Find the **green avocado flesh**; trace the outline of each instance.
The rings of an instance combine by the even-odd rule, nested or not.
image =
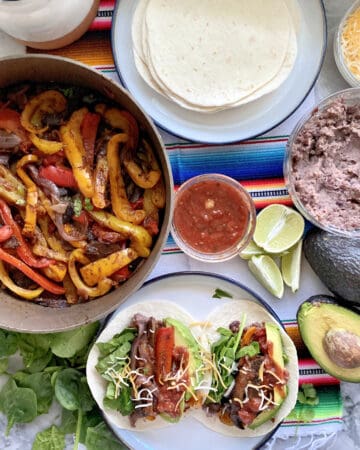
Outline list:
[[[360,315],[353,311],[341,306],[336,303],[311,300],[304,302],[299,309],[297,316],[298,323],[301,336],[305,344],[312,356],[317,362],[327,373],[340,380],[352,382],[360,382]]]
[[[182,346],[187,348],[189,353],[189,372],[191,380],[191,385],[194,386],[200,382],[202,377],[201,372],[198,372],[198,376],[195,371],[203,365],[202,360],[200,354],[200,348],[199,344],[194,337],[188,327],[179,321],[175,319],[171,318],[165,318],[165,324],[167,327],[171,326],[174,328],[175,342],[175,346]],[[191,396],[190,392],[188,395]]]
[[[265,325],[267,341],[272,343],[272,354],[271,356],[274,362],[282,369],[284,369],[283,348],[281,336],[280,332],[278,328],[275,324],[267,323]],[[286,386],[275,385],[274,390],[274,402],[278,404],[274,408],[266,410],[260,413],[249,426],[249,428],[254,429],[258,427],[269,420],[273,418],[280,407],[286,396]]]

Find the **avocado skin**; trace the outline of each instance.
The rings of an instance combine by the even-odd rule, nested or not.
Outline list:
[[[310,265],[316,274],[329,290],[341,299],[354,303],[360,304],[360,240],[342,237],[317,229],[312,229],[308,233],[304,241],[304,253]]]
[[[329,358],[323,345],[324,337],[329,330],[340,328],[358,335],[360,328],[360,317],[359,312],[356,307],[346,307],[342,304],[338,302],[336,298],[325,295],[314,295],[302,303],[299,307],[297,313],[297,321],[301,337],[304,343],[314,360],[323,368],[325,372],[340,380],[350,382],[356,383],[360,382],[360,367],[348,369],[344,369]]]

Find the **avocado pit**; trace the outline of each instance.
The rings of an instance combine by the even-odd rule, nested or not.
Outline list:
[[[360,367],[360,336],[357,335],[344,329],[330,329],[325,335],[323,341],[324,348],[329,358],[336,364],[341,367],[349,369]]]

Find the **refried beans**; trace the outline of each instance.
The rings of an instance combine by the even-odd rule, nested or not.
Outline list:
[[[341,98],[334,101],[321,110],[315,110],[310,118],[303,126],[299,132],[293,144],[291,159],[291,166],[294,188],[302,204],[309,213],[322,224],[349,231],[360,229],[360,105],[347,105]]]

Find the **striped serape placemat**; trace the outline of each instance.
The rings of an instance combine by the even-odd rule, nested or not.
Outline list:
[[[304,260],[301,283],[301,289],[295,295],[289,294],[281,301],[275,300],[251,277],[244,261],[238,259],[218,265],[214,264],[210,267],[186,257],[176,246],[170,235],[161,257],[150,278],[166,273],[187,270],[196,270],[219,273],[237,281],[241,281],[259,293],[277,312],[298,350],[299,362],[300,384],[311,383],[315,385],[319,396],[319,404],[313,408],[299,404],[280,427],[271,443],[272,447],[276,448],[275,439],[284,439],[295,436],[310,436],[315,445],[319,445],[332,438],[336,432],[343,428],[341,395],[338,381],[325,373],[310,357],[302,343],[296,321],[296,312],[299,304],[309,296],[322,293],[316,290],[323,287]],[[314,98],[311,92],[307,99],[297,112],[277,128],[260,137],[227,145],[212,145],[187,142],[160,130],[167,150],[174,178],[175,188],[191,177],[201,173],[219,172],[232,177],[242,183],[251,194],[258,210],[272,203],[292,204],[285,186],[283,175],[283,160],[288,136],[294,125],[305,109],[311,108],[314,104]],[[110,35],[111,21],[115,0],[101,0],[97,16],[90,29],[81,39],[69,46],[49,52],[84,62],[120,83],[114,64],[111,49]],[[31,53],[40,51],[28,48]]]

